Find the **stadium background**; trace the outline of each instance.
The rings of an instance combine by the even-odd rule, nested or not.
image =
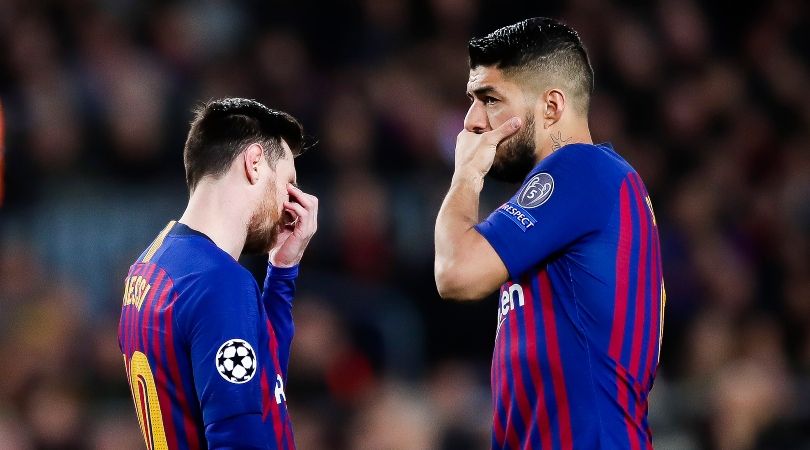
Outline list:
[[[453,144],[465,114],[466,40],[534,14],[561,17],[581,32],[597,74],[590,124],[596,141],[610,141],[640,171],[653,197],[661,233],[668,300],[662,361],[653,394],[650,418],[658,449],[810,448],[810,84],[808,3],[796,0],[751,3],[680,0],[605,2],[594,0],[551,1],[534,8],[527,2],[468,0],[352,0],[276,2],[261,1],[1,0],[0,5],[0,93],[7,121],[6,194],[0,221],[0,448],[143,448],[115,337],[124,275],[129,264],[169,219],[180,217],[186,196],[181,154],[191,108],[200,100],[223,96],[252,97],[298,116],[319,144],[297,161],[301,186],[321,198],[321,227],[304,261],[295,313],[297,326],[287,391],[300,449],[465,449],[487,447],[490,415],[487,371],[495,327],[495,297],[476,304],[443,303],[432,282],[432,228],[438,206],[449,182]],[[489,182],[482,207],[494,208],[511,188]],[[262,277],[263,260],[246,258],[244,262]]]

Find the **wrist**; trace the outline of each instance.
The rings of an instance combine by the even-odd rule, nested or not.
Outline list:
[[[451,186],[464,186],[473,189],[476,193],[480,193],[483,188],[484,174],[471,169],[461,168],[457,168],[454,173],[451,182]]]
[[[285,261],[279,258],[277,253],[271,253],[268,258],[268,262],[270,266],[280,269],[292,268],[298,266],[300,262],[300,258],[290,261]]]
[[[299,271],[299,266],[297,263],[291,266],[278,266],[273,263],[273,261],[269,261],[267,271],[268,269],[268,276],[279,278],[297,278]]]

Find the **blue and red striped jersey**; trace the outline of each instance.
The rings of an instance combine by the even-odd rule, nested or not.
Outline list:
[[[494,411],[491,447],[501,449],[637,449],[653,447],[647,419],[648,399],[658,364],[665,298],[657,227],[648,192],[635,170],[608,145],[569,144],[542,160],[530,173],[517,193],[476,227],[497,252],[508,270],[510,279],[500,288],[497,329],[491,372]]]
[[[138,420],[148,449],[246,448],[291,449],[295,447],[284,390],[293,326],[291,311],[298,268],[276,268],[269,264],[263,294],[250,273],[206,236],[181,223],[171,222],[130,268],[125,284],[119,328],[119,344],[123,354]]]

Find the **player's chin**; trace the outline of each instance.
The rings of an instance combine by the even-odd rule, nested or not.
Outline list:
[[[530,171],[532,167],[524,167],[514,164],[503,163],[499,164],[495,162],[487,175],[495,180],[510,183],[519,183],[524,180]]]
[[[263,255],[269,253],[275,246],[277,242],[279,234],[278,229],[278,225],[276,225],[270,230],[268,230],[257,235],[248,236],[248,237],[243,248],[243,253],[251,255]]]

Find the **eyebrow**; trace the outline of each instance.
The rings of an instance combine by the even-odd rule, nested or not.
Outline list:
[[[490,86],[481,86],[481,87],[474,89],[471,93],[478,97],[479,97],[495,93],[497,93],[496,89],[494,87]],[[467,95],[471,95],[469,91],[468,90]]]

